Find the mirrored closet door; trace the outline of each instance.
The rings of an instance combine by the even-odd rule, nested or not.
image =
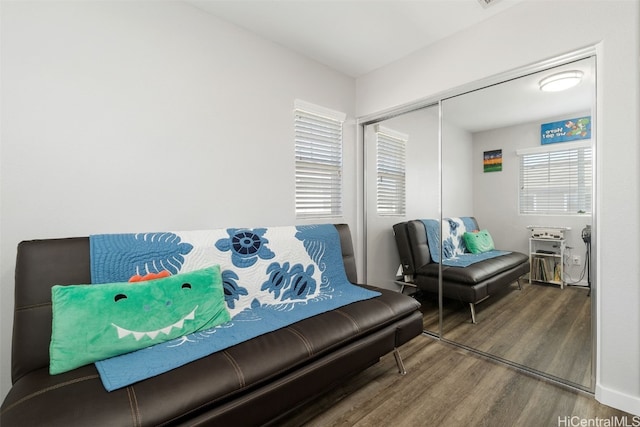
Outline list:
[[[425,331],[442,339],[584,390],[593,391],[593,340],[594,274],[591,234],[595,204],[595,56],[583,55],[577,60],[552,61],[528,68],[519,75],[511,73],[501,82],[491,81],[437,100],[428,101],[410,111],[371,121],[364,125],[366,276],[369,283],[411,294],[422,303]],[[473,306],[475,324],[468,299],[447,286],[445,270],[449,267],[431,259],[431,267],[437,270],[437,287],[427,290],[410,286],[411,277],[402,279],[401,261],[393,230],[395,224],[417,220],[418,226],[431,220],[437,221],[441,249],[434,254],[446,264],[444,225],[448,218],[464,218],[470,232],[481,231],[490,237],[494,249],[507,253],[522,253],[533,272],[505,284],[489,285],[487,292]],[[577,85],[564,91],[541,91],[541,81],[556,79],[564,73],[580,77]],[[401,155],[396,152],[399,146],[405,150]],[[404,201],[398,199],[404,189]]]
[[[579,386],[588,389],[592,386],[591,296],[589,266],[590,249],[583,237],[592,224],[594,106],[595,102],[595,58],[588,58],[442,100],[442,218],[474,217],[479,230],[490,237],[496,251],[523,253],[530,261],[531,274],[509,284],[489,283],[475,308],[476,324],[469,322],[469,306],[453,298],[443,299],[443,338]],[[539,85],[546,79],[565,76],[580,76],[576,86],[560,91],[542,91]]]

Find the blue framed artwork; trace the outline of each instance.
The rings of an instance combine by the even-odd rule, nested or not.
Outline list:
[[[591,139],[591,116],[569,119],[561,121],[548,123],[541,125],[541,145],[586,139]]]

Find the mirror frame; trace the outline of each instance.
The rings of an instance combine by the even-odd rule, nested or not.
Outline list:
[[[592,249],[590,253],[591,283],[591,380],[587,387],[505,359],[447,339],[443,334],[442,264],[439,264],[438,304],[439,308],[438,332],[423,331],[423,335],[431,336],[437,339],[529,374],[578,391],[594,394],[595,388],[597,357],[597,311],[598,289],[598,196],[597,192],[598,160],[597,116],[598,110],[598,60],[597,47],[594,45],[514,69],[465,84],[410,103],[356,119],[357,137],[360,141],[362,168],[361,184],[362,200],[362,231],[363,241],[361,245],[362,252],[363,280],[367,284],[367,220],[368,216],[366,187],[367,181],[367,169],[365,160],[367,153],[367,141],[365,141],[365,127],[420,109],[437,105],[439,121],[438,138],[438,185],[439,189],[438,208],[440,223],[442,224],[442,151],[443,144],[442,133],[442,102],[446,99],[465,94],[573,62],[593,57],[595,78],[592,114],[596,119],[592,121],[593,149],[593,170],[594,182],[592,186]]]

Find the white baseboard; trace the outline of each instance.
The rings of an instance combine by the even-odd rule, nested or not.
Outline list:
[[[629,413],[633,415],[640,416],[640,396],[632,396],[615,390],[609,389],[598,384],[596,384],[595,395],[596,400],[603,404]]]

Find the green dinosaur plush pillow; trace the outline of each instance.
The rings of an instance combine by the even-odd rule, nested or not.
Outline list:
[[[486,252],[495,249],[493,240],[491,236],[487,230],[481,230],[477,232],[464,232],[463,239],[468,250],[472,253],[476,254]]]
[[[52,307],[53,313],[52,336],[50,346],[50,374],[59,374],[93,362],[147,347],[198,331],[210,328],[231,320],[226,307],[219,265],[205,269],[152,280],[129,283],[117,283],[90,285],[57,285],[52,288]]]

